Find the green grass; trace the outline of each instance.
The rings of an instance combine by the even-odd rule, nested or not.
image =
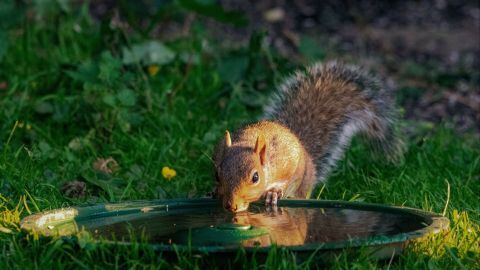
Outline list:
[[[368,148],[359,140],[355,140],[352,147],[324,188],[318,187],[313,196],[322,199],[354,200],[408,206],[445,214],[451,221],[450,230],[409,246],[404,254],[392,261],[376,261],[363,252],[344,252],[322,261],[303,259],[276,247],[264,258],[240,252],[228,261],[192,253],[158,254],[140,242],[130,246],[110,246],[92,243],[87,237],[78,240],[41,238],[21,232],[18,225],[21,218],[31,213],[66,206],[97,202],[203,196],[213,188],[211,154],[214,144],[224,131],[252,121],[260,114],[262,101],[281,78],[296,66],[260,45],[261,35],[254,36],[249,46],[237,49],[222,48],[214,42],[205,39],[202,27],[195,28],[191,36],[167,43],[158,60],[144,55],[127,62],[122,51],[149,40],[144,35],[110,28],[94,21],[81,10],[57,12],[41,21],[19,16],[0,29],[8,38],[8,48],[5,54],[0,54],[0,83],[6,82],[8,87],[0,89],[0,269],[19,268],[29,269],[70,268],[167,268],[232,267],[285,269],[298,267],[307,268],[321,265],[336,269],[386,268],[391,269],[475,269],[480,267],[480,199],[480,143],[472,134],[458,135],[440,125],[429,129],[415,128],[415,133],[406,139],[407,149],[404,160],[399,164],[392,164],[370,156]],[[80,199],[67,198],[60,191],[61,184],[75,179],[87,182],[87,195]],[[111,176],[97,175],[92,167],[96,159],[114,157],[120,168]],[[177,176],[168,182],[160,172],[165,165],[177,170]],[[148,66],[159,66],[158,74],[149,75]]]

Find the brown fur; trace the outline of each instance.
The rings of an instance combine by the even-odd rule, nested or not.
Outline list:
[[[296,182],[300,184],[305,174],[305,160],[311,159],[296,136],[281,124],[270,121],[262,121],[246,127],[231,135],[232,141],[231,146],[227,146],[225,137],[217,147],[214,156],[217,177],[219,181],[217,190],[219,195],[224,198],[224,206],[236,211],[244,210],[248,207],[248,203],[259,199],[264,195],[265,191],[273,188],[287,191],[287,196],[297,196],[296,189],[288,191],[288,187]],[[265,149],[265,164],[261,165],[261,153],[255,151],[258,137],[264,140],[259,142]],[[260,181],[254,185],[251,181],[253,171],[259,172]],[[230,207],[225,206],[230,203]]]
[[[234,212],[245,210],[250,202],[257,200],[267,195],[308,198],[317,179],[321,181],[325,179],[337,160],[341,158],[352,137],[358,133],[364,133],[379,145],[386,150],[392,149],[393,137],[393,107],[389,93],[383,85],[369,75],[352,66],[344,66],[333,63],[311,66],[306,73],[297,72],[282,88],[277,99],[273,99],[273,104],[268,113],[269,120],[264,120],[240,129],[231,136],[228,132],[215,150],[214,159],[218,185],[218,194],[222,197],[225,208]],[[260,180],[256,185],[251,182],[254,170],[258,172]]]

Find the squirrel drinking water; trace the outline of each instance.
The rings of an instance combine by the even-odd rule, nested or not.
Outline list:
[[[358,133],[365,134],[373,144],[380,147],[386,153],[395,154],[400,142],[394,132],[395,115],[392,94],[382,82],[356,66],[330,62],[325,64],[316,64],[303,71],[298,71],[283,84],[266,111],[264,120],[246,126],[232,133],[226,131],[223,139],[217,144],[213,156],[217,186],[217,193],[222,199],[224,207],[229,211],[236,212],[246,210],[251,202],[264,198],[267,205],[276,205],[279,198],[286,197],[308,198],[316,182],[324,181],[337,162],[343,155],[353,136]]]

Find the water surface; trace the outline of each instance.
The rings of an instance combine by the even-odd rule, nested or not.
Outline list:
[[[421,218],[414,215],[389,213],[339,208],[280,207],[274,209],[256,205],[252,205],[248,211],[234,215],[218,207],[185,209],[170,211],[151,211],[145,210],[143,214],[123,215],[117,219],[110,216],[86,221],[77,221],[78,226],[92,233],[95,237],[128,241],[133,237],[140,237],[151,243],[175,244],[185,244],[189,242],[195,245],[210,246],[242,245],[246,247],[259,246],[269,246],[273,243],[284,246],[296,246],[311,243],[325,243],[355,239],[363,239],[373,236],[390,236],[415,230],[425,227]]]

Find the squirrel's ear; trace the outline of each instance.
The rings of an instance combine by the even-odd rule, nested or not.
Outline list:
[[[225,146],[227,147],[231,147],[232,143],[230,134],[228,130],[226,130],[225,133]]]
[[[260,161],[262,166],[265,165],[266,161],[266,150],[267,145],[266,144],[265,138],[261,133],[257,138],[254,151],[256,153],[259,155]]]

